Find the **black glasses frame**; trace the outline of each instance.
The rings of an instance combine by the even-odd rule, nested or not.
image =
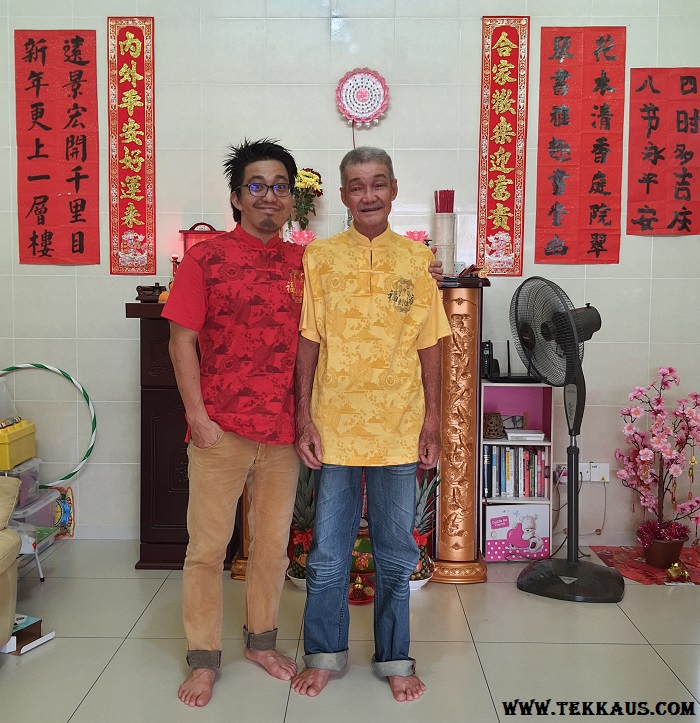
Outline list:
[[[247,188],[251,196],[260,198],[266,196],[269,190],[272,189],[273,193],[276,197],[286,197],[292,194],[292,184],[288,183],[265,184],[263,183],[251,183],[239,186],[236,190],[245,187]],[[265,189],[263,193],[253,193],[250,187],[257,187]],[[283,188],[287,189],[287,193],[279,193],[279,189],[283,189]]]

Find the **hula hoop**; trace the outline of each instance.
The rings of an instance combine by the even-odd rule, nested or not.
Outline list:
[[[41,487],[52,487],[60,485],[65,481],[74,477],[87,461],[93,450],[95,444],[96,434],[96,416],[94,407],[87,393],[80,383],[69,374],[62,370],[55,367],[37,363],[28,363],[15,365],[0,370],[0,377],[6,374],[17,370],[34,368],[47,370],[58,374],[69,380],[81,393],[87,403],[91,417],[91,436],[88,448],[82,459],[72,471],[54,482],[42,484]]]

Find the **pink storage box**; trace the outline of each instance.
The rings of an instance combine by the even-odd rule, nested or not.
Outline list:
[[[11,516],[13,520],[33,525],[37,527],[55,527],[56,502],[60,496],[59,490],[53,489],[44,489],[39,491],[39,495],[34,500],[24,507],[17,507]]]
[[[550,551],[549,526],[549,509],[547,505],[535,504],[518,504],[500,505],[487,505],[484,535],[484,554],[486,562],[535,560],[549,557]]]
[[[39,495],[39,470],[42,460],[38,458],[34,457],[26,461],[9,470],[1,471],[0,474],[11,477],[18,478],[21,483],[17,507],[23,507],[33,501]]]

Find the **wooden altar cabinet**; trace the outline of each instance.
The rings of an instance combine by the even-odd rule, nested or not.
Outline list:
[[[187,446],[184,441],[187,426],[184,411],[168,350],[169,338],[169,322],[160,316],[164,304],[151,302],[126,304],[126,317],[140,319],[141,444],[140,539],[140,552],[136,569],[182,569],[188,538],[186,523],[188,496],[188,469]],[[238,546],[239,532],[236,528],[226,555],[225,566],[229,564]],[[239,503],[237,527],[241,524]]]

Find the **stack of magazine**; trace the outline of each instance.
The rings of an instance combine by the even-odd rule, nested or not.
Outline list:
[[[518,429],[506,429],[506,436],[509,441],[518,443],[539,442],[545,441],[545,433],[540,430]]]

